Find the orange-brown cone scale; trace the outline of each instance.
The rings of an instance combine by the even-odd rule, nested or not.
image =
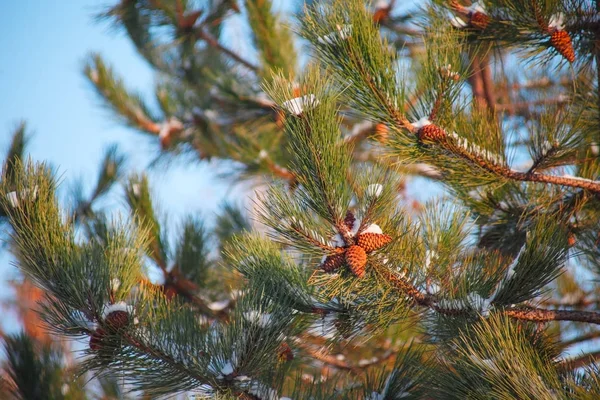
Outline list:
[[[322,264],[321,267],[325,272],[332,273],[334,272],[342,266],[345,260],[344,254],[343,253],[341,254],[336,254],[328,256]]]
[[[344,223],[348,229],[352,230],[354,226],[355,221],[356,221],[355,217],[353,213],[349,211],[347,211],[344,221]]]
[[[108,327],[113,330],[119,330],[125,327],[129,324],[130,320],[129,314],[125,311],[119,310],[118,311],[114,311],[110,313],[106,316],[105,321]]]
[[[572,44],[571,38],[568,32],[561,30],[555,30],[551,35],[550,43],[561,55],[571,63],[575,62],[575,53]]]
[[[101,328],[99,328],[94,331],[90,337],[89,345],[90,349],[94,351],[98,351],[101,347],[103,341],[106,336],[106,332]]]
[[[419,129],[417,133],[419,140],[425,140],[437,142],[443,140],[446,136],[446,132],[440,127],[434,124],[429,124]]]
[[[356,245],[352,245],[346,250],[345,254],[345,258],[348,265],[352,273],[359,278],[363,277],[365,272],[365,267],[367,259],[367,255],[365,251],[362,247]]]
[[[381,248],[391,242],[392,238],[391,236],[385,234],[369,233],[365,233],[358,236],[356,244],[365,250],[366,254]]]

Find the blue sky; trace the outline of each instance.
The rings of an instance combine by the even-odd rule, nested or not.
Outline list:
[[[3,3],[0,16],[0,149],[3,155],[9,143],[11,131],[20,120],[26,120],[33,134],[28,151],[34,159],[47,161],[57,168],[62,178],[63,194],[76,177],[91,182],[95,179],[104,148],[116,142],[129,157],[129,167],[143,171],[157,153],[158,143],[119,124],[100,102],[83,75],[82,69],[85,58],[92,51],[99,51],[124,78],[128,85],[151,97],[154,79],[153,74],[123,33],[94,18],[106,5],[114,2],[91,0],[65,1],[22,0]],[[229,183],[214,179],[214,165],[191,165],[149,170],[149,174],[162,210],[175,217],[198,211],[209,217],[213,215],[222,199],[231,188]],[[16,276],[16,269],[11,265],[5,250],[0,249],[0,297],[11,297],[2,281]],[[106,207],[121,206],[123,202],[116,192],[107,203]],[[0,325],[12,325],[12,319],[0,319]]]
[[[102,151],[110,143],[119,143],[123,151],[131,156],[130,164],[143,170],[157,150],[157,142],[121,126],[101,104],[81,72],[86,55],[91,51],[99,51],[126,80],[127,84],[148,95],[152,94],[153,74],[136,52],[123,33],[115,30],[105,22],[97,22],[94,17],[106,3],[93,0],[55,2],[35,0],[24,0],[5,4],[0,19],[0,53],[5,59],[0,64],[0,130],[1,144],[6,146],[10,130],[19,119],[25,119],[34,133],[29,150],[35,159],[48,161],[59,168],[67,183],[75,177],[91,178],[95,176]],[[216,188],[209,177],[208,167],[170,170],[166,173],[151,173],[159,191],[165,184],[175,204],[166,199],[166,206],[177,206],[179,211],[195,209],[197,202],[193,200],[194,194],[202,193],[203,202],[215,203],[221,196],[222,188]]]

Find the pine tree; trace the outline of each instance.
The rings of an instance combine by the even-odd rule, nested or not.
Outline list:
[[[162,158],[185,157],[218,161],[230,169],[229,179],[251,181],[266,186],[255,198],[256,223],[237,208],[227,204],[212,230],[196,215],[184,220],[176,235],[169,235],[145,174],[134,173],[122,178],[130,219],[116,220],[93,205],[121,176],[123,159],[110,149],[95,190],[67,211],[57,203],[57,175],[46,165],[8,155],[0,188],[1,209],[11,228],[11,245],[21,271],[44,292],[41,317],[54,334],[83,342],[81,371],[123,380],[126,389],[152,397],[188,393],[200,398],[497,399],[594,399],[600,397],[598,294],[599,234],[600,35],[597,3],[583,0],[544,0],[434,1],[403,15],[394,1],[371,4],[361,0],[318,1],[304,7],[291,29],[267,0],[219,1],[206,5],[184,0],[122,0],[103,15],[125,30],[141,54],[158,73],[157,109],[129,89],[99,55],[92,55],[84,71],[105,104],[134,129],[155,138]],[[247,19],[253,51],[239,52],[225,43],[224,21],[239,12]],[[414,175],[431,181],[418,187],[435,188],[442,194],[420,205],[406,192]],[[307,46],[306,61],[295,52],[296,33]],[[26,339],[11,338],[5,347],[29,349]],[[29,350],[27,362],[51,371],[56,364],[35,361]],[[147,269],[160,271],[163,282],[149,282]],[[52,387],[42,373],[36,387]],[[11,359],[12,372],[24,364]]]

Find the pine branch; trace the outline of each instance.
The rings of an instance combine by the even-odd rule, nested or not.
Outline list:
[[[230,58],[237,62],[241,64],[250,70],[254,72],[259,72],[260,68],[243,58],[238,54],[222,45],[210,32],[203,28],[199,28],[196,32],[196,36],[200,39],[205,41],[208,45],[218,50]]]
[[[599,338],[600,338],[600,330],[596,331],[593,331],[586,334],[581,335],[571,338],[573,339],[566,340],[561,342],[561,346],[565,348],[584,342],[589,340],[593,340]]]
[[[576,370],[580,368],[586,367],[592,364],[597,364],[600,359],[600,351],[597,351],[583,354],[575,358],[570,358],[563,361],[561,367],[566,370]]]
[[[161,125],[152,117],[149,109],[144,102],[139,94],[132,93],[125,88],[122,79],[116,77],[111,68],[107,66],[99,54],[92,54],[84,69],[85,74],[106,104],[114,110],[117,115],[123,117],[128,124],[144,132],[157,135],[161,132]]]
[[[335,356],[330,354],[326,347],[317,348],[306,343],[299,337],[295,342],[298,347],[306,351],[311,357],[328,365],[335,367],[335,368],[348,371],[356,375],[361,373],[361,371],[372,366],[383,363],[396,356],[401,349],[388,349],[380,356],[371,358],[367,361],[356,364],[352,364],[344,360],[340,360]]]
[[[540,322],[563,321],[582,322],[600,325],[600,313],[596,312],[586,311],[556,310],[549,310],[530,307],[519,307],[514,309],[509,308],[501,309],[501,313],[517,320]],[[392,286],[407,296],[412,300],[414,305],[428,308],[437,312],[443,315],[453,316],[460,315],[469,315],[471,311],[465,308],[447,307],[440,300],[437,296],[421,291],[405,279],[391,272],[385,268],[377,268],[377,273],[381,274]]]
[[[438,145],[446,150],[451,154],[456,156],[485,171],[493,174],[504,179],[521,182],[536,182],[583,189],[600,194],[600,181],[594,181],[589,179],[572,176],[562,176],[548,175],[536,172],[519,172],[497,163],[491,160],[479,153],[474,152],[459,143],[457,135],[448,135],[444,129],[436,126],[435,129],[441,129],[439,139],[433,139]],[[397,127],[402,129],[402,126]]]

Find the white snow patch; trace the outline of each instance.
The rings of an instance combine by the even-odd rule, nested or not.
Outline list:
[[[19,206],[19,202],[18,197],[16,191],[12,191],[8,193],[7,192],[6,196],[11,206],[11,207],[15,208]]]
[[[477,1],[473,3],[472,4],[472,5],[468,7],[467,8],[468,11],[472,13],[478,12],[483,14],[487,14],[486,8],[485,8],[484,4],[483,4],[478,1]]]
[[[369,184],[366,191],[367,196],[372,197],[378,197],[382,194],[383,188],[384,187],[380,184]]]
[[[365,230],[360,233],[363,234],[368,233],[383,234],[382,229],[376,224],[370,224]]]
[[[181,121],[174,117],[170,117],[168,120],[162,123],[159,133],[159,138],[162,140],[166,139],[171,133],[179,131],[183,129],[183,125]]]
[[[124,302],[122,301],[114,304],[106,305],[105,304],[102,316],[104,320],[109,314],[113,312],[118,311],[130,312],[130,306],[129,306]]]
[[[259,153],[258,158],[261,160],[266,159],[268,156],[268,152],[266,150],[262,149]]]
[[[267,313],[262,313],[258,311],[254,310],[253,311],[245,312],[243,314],[244,318],[249,322],[256,324],[262,328],[267,328],[271,323],[271,314]]]
[[[551,31],[552,29],[559,30],[563,30],[564,28],[564,15],[561,11],[559,13],[552,15],[550,19],[548,25],[548,27]]]
[[[328,34],[317,39],[319,43],[328,45],[332,45],[336,43],[338,37],[344,40],[351,36],[352,30],[352,25],[337,25],[337,32],[335,31]]]
[[[22,200],[27,199],[33,201],[37,199],[38,187],[36,184],[33,189],[25,189],[21,190],[17,195],[17,191],[12,191],[6,194],[6,197],[10,204],[12,208],[17,208],[20,204],[20,199]]]
[[[418,120],[418,121],[411,123],[412,126],[417,129],[420,129],[424,127],[432,124],[432,122],[425,116]]]
[[[437,252],[433,250],[426,250],[425,264],[425,268],[427,271],[430,267],[433,260],[437,258]]]
[[[450,18],[450,22],[452,26],[458,29],[460,29],[464,28],[468,25],[464,20],[457,16],[454,16]]]
[[[386,9],[391,6],[389,0],[380,0],[375,4],[375,8],[378,9]]]
[[[119,289],[121,282],[118,278],[113,278],[111,281],[111,289],[114,293],[115,292]]]
[[[286,101],[282,103],[282,107],[291,113],[295,115],[300,115],[305,111],[316,107],[320,103],[316,96],[312,94],[308,95],[294,98]]]
[[[141,188],[140,184],[136,183],[132,185],[132,190],[133,194],[137,197],[140,197],[141,195]]]
[[[439,293],[441,289],[440,286],[434,283],[429,283],[428,285],[427,283],[426,289],[427,293],[432,294],[434,295]]]
[[[227,300],[218,301],[208,304],[208,308],[209,308],[214,311],[221,311],[228,307],[230,303],[230,300],[226,299]]]

